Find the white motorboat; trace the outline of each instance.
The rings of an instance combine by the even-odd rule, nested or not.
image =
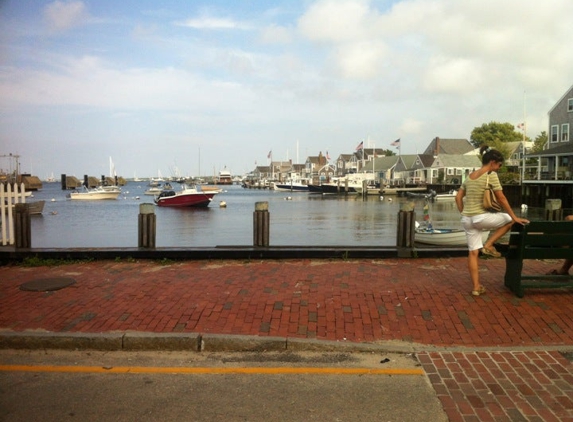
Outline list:
[[[278,182],[273,184],[273,189],[277,191],[305,192],[309,192],[308,179],[298,179],[290,179],[286,181],[282,182]]]
[[[117,186],[100,186],[90,189],[85,187],[81,190],[75,190],[68,194],[68,198],[72,200],[115,200],[121,194],[121,189]]]

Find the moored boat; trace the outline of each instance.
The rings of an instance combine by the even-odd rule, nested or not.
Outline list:
[[[291,179],[282,183],[274,183],[274,190],[280,191],[301,192],[308,192],[309,188],[308,179]]]
[[[216,184],[221,185],[231,185],[233,182],[231,174],[225,167],[224,169],[219,172],[219,175],[216,181]]]
[[[402,195],[407,193],[418,192],[427,192],[427,188],[425,187],[392,187],[386,186],[381,189],[381,193],[384,195]]]
[[[415,231],[415,242],[425,244],[437,246],[467,246],[467,241],[465,231],[462,229],[458,229],[440,228],[438,229],[426,227],[418,227]],[[489,234],[488,230],[487,231],[482,232],[482,241],[485,242]]]
[[[190,187],[182,184],[182,189],[177,192],[173,190],[164,190],[155,198],[155,202],[158,206],[167,207],[177,207],[181,208],[192,207],[208,207],[213,198],[218,193],[213,191],[202,191],[201,188],[196,186]]]
[[[167,182],[162,185],[160,184],[153,186],[152,186],[145,190],[144,195],[155,196],[160,195],[163,191],[167,190],[171,190],[173,189],[171,184]]]
[[[442,202],[447,201],[454,201],[457,194],[457,190],[450,190],[450,191],[446,193],[436,194],[433,199],[436,201]]]
[[[95,188],[89,189],[84,186],[82,190],[75,190],[67,195],[69,199],[74,200],[115,200],[120,195],[121,191],[120,187],[114,186],[99,186]]]

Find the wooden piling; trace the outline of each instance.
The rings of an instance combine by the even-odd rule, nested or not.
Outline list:
[[[154,212],[154,205],[150,203],[144,203],[139,205],[140,211],[138,218],[138,248],[145,248],[154,249],[156,246],[156,216]]]
[[[268,209],[268,202],[255,202],[255,210],[253,214],[253,245],[256,247],[269,247],[270,229],[270,217]]]
[[[31,220],[29,210],[29,204],[23,203],[15,204],[15,216],[14,220],[15,230],[15,248],[23,248],[27,249],[31,248]]]
[[[563,214],[562,203],[561,199],[547,199],[545,203],[545,219],[548,221],[559,221],[563,220]]]
[[[398,214],[397,241],[397,247],[398,257],[411,257],[413,252],[415,237],[415,222],[416,220],[415,211],[407,211],[401,210]]]

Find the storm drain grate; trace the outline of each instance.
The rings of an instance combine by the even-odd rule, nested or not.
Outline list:
[[[58,277],[53,278],[48,278],[38,279],[27,282],[20,285],[20,290],[27,291],[52,291],[61,289],[70,286],[76,282],[73,278]]]

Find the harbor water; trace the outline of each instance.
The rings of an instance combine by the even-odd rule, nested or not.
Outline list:
[[[188,247],[253,246],[253,214],[256,202],[268,201],[270,217],[270,246],[396,246],[397,217],[402,205],[406,202],[413,203],[417,221],[423,221],[425,200],[421,198],[370,195],[366,198],[356,194],[344,195],[328,195],[248,189],[234,185],[222,187],[224,191],[215,196],[209,207],[181,209],[155,207],[157,224],[156,247]],[[73,201],[65,198],[68,191],[61,190],[60,183],[44,183],[42,190],[36,192],[28,201],[46,200],[43,215],[32,215],[32,248],[65,248],[88,247],[98,248],[119,247],[137,247],[139,205],[143,203],[153,203],[153,196],[143,195],[148,185],[144,182],[128,182],[122,189],[122,193],[117,200],[83,201]],[[460,228],[460,216],[453,201],[429,203],[430,215],[434,227]],[[535,216],[544,210],[530,210],[524,212],[516,210],[517,215]],[[226,207],[220,207],[221,200],[226,203]],[[175,182],[174,189],[180,187]]]

